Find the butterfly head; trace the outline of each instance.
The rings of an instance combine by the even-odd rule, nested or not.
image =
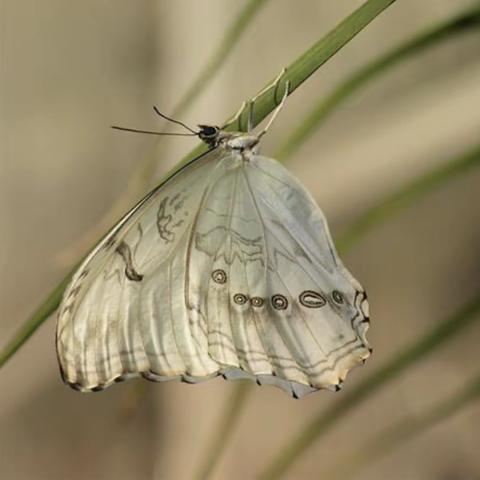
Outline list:
[[[213,147],[217,146],[219,138],[220,131],[221,131],[219,127],[215,126],[207,125],[201,125],[200,123],[199,128],[198,137],[204,142],[208,145]]]

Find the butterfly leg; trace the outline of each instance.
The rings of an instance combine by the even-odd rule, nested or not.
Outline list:
[[[272,83],[268,85],[254,96],[248,103],[249,109],[249,113],[247,127],[247,132],[250,132],[254,127],[253,121],[254,119],[254,107],[255,103],[258,99],[262,95],[272,88],[274,88],[274,102],[278,109],[277,95],[277,91],[280,83],[286,72],[286,68],[283,68],[279,74]],[[289,81],[286,85],[287,94],[288,96]],[[283,106],[284,99],[282,97],[281,103]],[[271,122],[269,122],[267,128],[270,126]],[[260,134],[263,135],[266,131]],[[274,112],[274,117],[276,114]]]
[[[287,97],[289,93],[290,82],[288,80],[285,84],[285,90],[282,98],[280,102],[274,111],[270,119],[265,127],[256,137],[260,138],[264,135],[265,135],[277,116],[280,111],[283,107]]]
[[[286,73],[286,68],[283,68],[281,71],[273,81],[254,96],[249,102],[250,103],[254,103],[261,96],[265,93],[272,88],[276,89],[275,90],[274,100],[276,105],[278,105],[277,98],[277,91],[280,83],[282,79]]]
[[[238,121],[238,130],[242,132],[241,121],[241,117],[247,107],[249,110],[247,125],[247,132],[250,132],[253,128],[253,119],[254,105],[258,98],[270,89],[275,87],[274,98],[275,104],[278,105],[277,98],[277,93],[279,85],[282,79],[286,72],[284,67],[274,81],[268,85],[259,92],[250,100],[248,102],[244,101],[239,109],[232,118],[228,120],[221,128],[222,130],[233,124]]]
[[[241,130],[240,119],[241,116],[245,109],[247,105],[247,101],[243,101],[242,104],[239,109],[234,115],[231,119],[227,120],[225,124],[221,126],[221,130],[224,130],[229,126],[233,124],[238,121],[238,130]]]

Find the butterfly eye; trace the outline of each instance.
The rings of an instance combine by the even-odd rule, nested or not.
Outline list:
[[[332,297],[334,301],[338,304],[342,304],[344,303],[344,299],[343,294],[336,290],[335,289],[332,293]]]
[[[199,136],[200,134],[200,138],[205,138],[214,137],[216,136],[218,132],[218,128],[214,126],[204,125],[199,125],[200,131]]]

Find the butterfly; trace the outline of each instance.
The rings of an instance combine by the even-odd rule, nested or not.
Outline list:
[[[297,179],[275,160],[259,155],[257,146],[274,117],[260,134],[232,132],[213,126],[199,124],[199,131],[193,131],[209,148],[148,194],[122,218],[84,260],[71,279],[59,308],[56,335],[57,354],[63,381],[81,392],[100,390],[130,377],[141,376],[152,381],[179,380],[193,384],[220,375],[227,379],[248,379],[280,387],[296,398],[323,388],[338,390],[350,369],[366,360],[371,350],[365,336],[369,324],[368,303],[365,291],[344,266],[336,251],[324,216],[312,197]]]

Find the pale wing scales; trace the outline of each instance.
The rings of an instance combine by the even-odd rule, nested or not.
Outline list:
[[[194,335],[199,331],[192,323],[199,320],[197,316],[191,316],[192,309],[186,307],[191,305],[189,296],[190,294],[189,283],[186,277],[189,273],[190,261],[183,256],[176,255],[173,260],[170,273],[171,295],[171,305],[172,317],[174,320],[174,335],[182,357],[185,363],[187,375],[195,377],[209,376],[217,371],[218,365],[209,358],[206,346],[199,343],[201,338]],[[187,253],[190,247],[187,241],[183,247]]]
[[[307,382],[306,376],[296,362],[272,319],[271,307],[269,303],[269,290],[268,279],[272,273],[267,260],[266,234],[244,171],[247,167],[236,159],[238,167],[224,179],[225,184],[209,197],[209,202],[202,211],[199,219],[197,236],[199,237],[198,248],[205,252],[207,248],[206,237],[212,237],[209,254],[216,257],[212,273],[221,271],[225,281],[217,282],[213,281],[209,295],[214,296],[209,303],[210,347],[211,354],[218,362],[231,367],[236,358],[244,372],[253,375],[271,375],[286,376],[286,371],[290,370],[295,380]],[[236,372],[232,373],[226,368],[226,376],[238,378],[246,375]],[[229,327],[228,331],[218,331],[220,325],[225,329]],[[281,385],[291,391],[291,386]],[[232,358],[227,359],[226,351]],[[212,230],[212,225],[217,226]],[[278,384],[281,380],[273,383]]]
[[[248,169],[245,165],[242,172],[244,181],[244,196],[247,200],[243,204],[244,210],[242,214],[242,218],[250,218],[249,222],[256,228],[256,239],[260,239],[259,248],[261,255],[257,254],[253,261],[245,262],[245,269],[249,285],[253,287],[251,291],[251,302],[253,306],[255,329],[252,336],[257,333],[266,355],[262,360],[269,363],[256,371],[257,379],[260,383],[270,383],[281,387],[291,394],[291,386],[288,381],[283,382],[282,378],[291,378],[297,381],[306,381],[305,376],[294,358],[290,349],[281,334],[279,326],[273,319],[274,315],[271,303],[272,290],[272,282],[276,274],[274,266],[270,259],[270,253],[272,242],[247,174]],[[260,308],[254,306],[255,301],[262,304]]]
[[[309,385],[313,384],[318,388],[323,388],[327,385],[337,383],[330,361],[325,355],[321,345],[317,338],[313,335],[306,320],[304,312],[296,306],[295,299],[290,290],[286,286],[284,281],[280,281],[279,273],[276,279],[271,281],[272,293],[271,299],[282,296],[286,305],[280,309],[272,307],[271,316],[276,325],[280,335],[288,349],[292,358],[295,362],[287,371],[286,379]],[[319,384],[314,382],[318,369],[324,377]]]
[[[150,362],[145,346],[152,323],[176,322],[176,318],[159,318],[166,311],[152,302],[150,310],[143,303],[143,298],[151,298],[152,293],[144,295],[142,291],[147,284],[146,280],[158,274],[157,268],[165,269],[186,253],[185,248],[178,248],[178,243],[194,220],[203,193],[215,176],[216,168],[220,163],[217,151],[213,151],[198,159],[174,177],[175,182],[171,181],[153,191],[130,212],[124,218],[89,255],[75,274],[66,290],[59,311],[57,329],[57,351],[64,379],[74,387],[83,390],[102,388],[122,377],[141,373],[150,368]],[[187,369],[191,359],[182,340],[163,338],[156,341],[167,343],[166,350],[175,358],[177,349]],[[173,371],[161,371],[169,375],[178,373],[178,360]],[[103,336],[106,331],[110,335],[98,342],[97,335]],[[182,336],[189,333],[181,324]],[[149,317],[139,316],[149,310]],[[185,266],[176,263],[177,270]],[[160,290],[166,285],[158,285]],[[142,297],[142,305],[137,301]]]
[[[269,262],[277,275],[270,276],[271,287],[280,295],[287,300],[288,306],[284,309],[273,308],[273,316],[278,318],[277,323],[281,336],[295,360],[308,377],[308,383],[317,388],[340,384],[351,367],[363,361],[370,353],[365,337],[365,332],[368,325],[368,316],[366,298],[362,288],[342,264],[335,250],[323,214],[303,186],[285,169],[277,161],[256,156],[246,169],[249,182],[266,230]],[[312,303],[312,298],[308,298],[309,289],[324,303],[321,307]],[[334,301],[338,296],[334,291],[341,292],[341,305]],[[298,376],[294,379],[289,372],[286,378],[298,382]]]
[[[258,204],[257,195],[251,177],[258,173],[247,166],[245,180],[253,204],[250,210],[257,213],[258,222],[262,227],[265,252],[263,273],[264,275],[263,282],[259,282],[265,293],[266,308],[264,312],[263,320],[260,324],[262,329],[266,333],[262,336],[267,342],[276,338],[275,342],[270,341],[269,350],[270,361],[277,378],[273,380],[263,377],[263,381],[273,383],[292,392],[293,385],[288,385],[289,380],[296,383],[309,384],[308,373],[312,355],[306,352],[319,353],[319,347],[314,338],[309,332],[307,326],[302,321],[302,316],[295,318],[292,314],[288,299],[291,295],[284,279],[290,276],[290,269],[284,269],[285,275],[279,273],[279,262],[287,258],[291,259],[294,268],[296,259],[290,252],[295,245],[290,243],[288,250],[278,242],[278,237],[271,235],[271,226],[268,221],[268,212],[262,210],[262,206]],[[284,301],[285,305],[275,308],[273,299],[278,299]],[[288,382],[281,382],[282,377]],[[301,393],[296,391],[297,396]]]
[[[321,211],[309,193],[295,177],[277,161],[266,157],[256,156],[252,166],[256,166],[255,173],[250,176],[255,187],[255,194],[261,198],[265,206],[281,216],[281,221],[287,225],[295,239],[317,266],[331,272],[342,263],[333,245],[327,222]]]
[[[231,278],[230,265],[226,260],[227,238],[228,225],[230,220],[236,174],[236,170],[228,169],[209,191],[197,221],[191,260],[189,268],[191,272],[191,288],[196,288],[197,307],[205,320],[205,327],[207,331],[206,348],[211,358],[221,365],[239,366],[232,329],[230,307],[230,282]],[[227,158],[224,165],[228,165],[232,158]]]
[[[265,302],[265,286],[266,282],[263,234],[263,230],[256,217],[254,206],[246,184],[243,164],[237,171],[235,195],[229,229],[231,238],[230,247],[234,253],[230,255],[232,261],[230,289],[233,301],[232,306],[232,323],[238,351],[242,366],[249,374],[272,373],[272,368],[268,360],[263,339],[259,334],[257,325],[258,319],[258,304]]]
[[[262,232],[257,219],[252,217],[253,208],[250,204],[250,197],[245,187],[243,172],[243,162],[230,158],[232,169],[223,177],[216,190],[211,192],[205,207],[200,213],[197,228],[197,255],[192,263],[204,265],[199,257],[203,255],[213,259],[208,296],[209,347],[210,355],[221,365],[230,368],[239,366],[247,372],[254,373],[271,373],[272,369],[258,330],[252,300],[259,297],[263,303],[265,297],[260,292],[265,290],[265,264],[262,243]],[[248,279],[250,269],[261,272],[260,278]]]
[[[145,282],[140,293],[140,326],[142,333],[144,347],[149,359],[150,366],[149,370],[154,374],[160,376],[170,375],[174,376],[181,375],[186,369],[185,364],[179,352],[175,338],[170,305],[171,288],[168,275],[168,268],[161,268],[162,264],[151,276],[145,278]]]
[[[211,282],[209,290],[207,302],[208,322],[208,336],[209,354],[219,365],[224,366],[240,367],[236,350],[230,320],[228,287]],[[223,266],[223,261],[221,265],[213,264],[216,271],[218,267]]]

